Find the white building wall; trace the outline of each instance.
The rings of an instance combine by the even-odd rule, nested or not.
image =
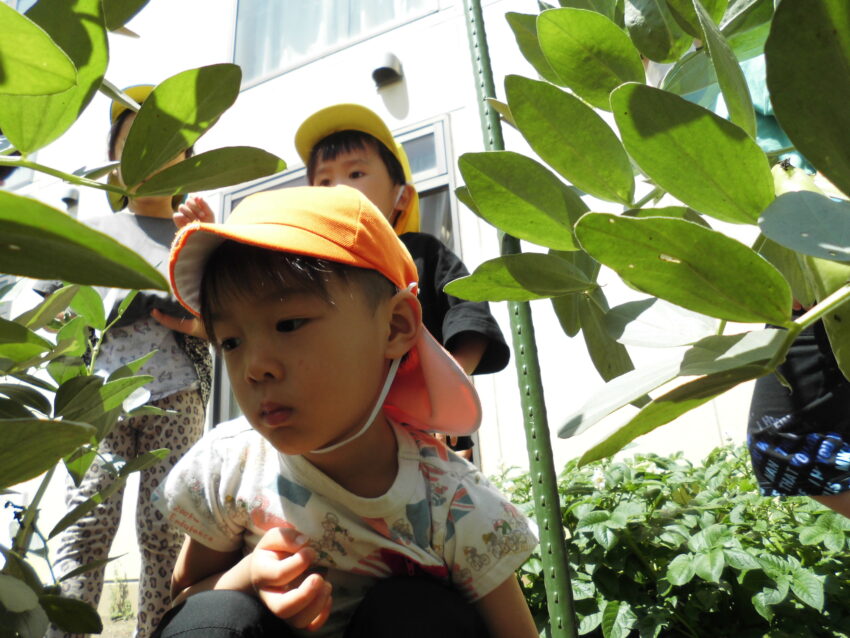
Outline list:
[[[457,157],[483,148],[462,0],[441,0],[439,11],[361,41],[243,90],[235,105],[197,145],[198,152],[225,145],[255,145],[281,156],[292,169],[300,163],[292,143],[295,128],[314,110],[339,102],[358,102],[371,108],[384,118],[392,130],[401,131],[446,116],[451,185],[463,183],[457,169]],[[154,0],[127,26],[142,37],[110,36],[111,63],[106,77],[118,86],[157,82],[188,68],[231,60],[236,0]],[[553,432],[603,384],[592,366],[581,338],[569,340],[563,333],[547,300],[532,303],[550,426]],[[485,411],[479,447],[484,472],[495,473],[503,466],[528,466],[515,369],[512,362],[504,372],[475,378]],[[663,453],[681,450],[697,459],[728,436],[740,440],[743,436],[751,386],[745,385],[641,439],[635,449]],[[38,161],[70,171],[105,162],[109,101],[99,94],[70,132],[58,142],[38,153]],[[503,14],[509,11],[536,13],[538,4],[532,0],[494,0],[484,3],[485,22],[499,97],[503,98],[503,77],[511,72],[534,77],[534,72],[521,56]],[[498,254],[497,232],[462,206],[458,206],[460,255],[470,270]],[[625,417],[617,415],[573,440],[562,440],[552,435],[557,468],[582,452]],[[110,573],[136,574],[139,562],[132,529],[133,506],[128,499],[122,529],[113,553],[130,552],[126,558],[110,565]],[[392,51],[403,63],[404,81],[377,92],[370,75],[373,69],[386,51]],[[24,191],[60,207],[59,199],[68,186],[39,174]],[[110,213],[103,192],[80,188],[80,219]],[[56,521],[63,513],[61,481],[55,481],[43,518]],[[612,306],[635,295],[611,277],[602,277]],[[507,304],[499,303],[491,307],[510,344]],[[518,133],[505,127],[506,146],[512,150],[529,151]],[[637,365],[663,355],[659,351],[633,350]],[[215,208],[220,208],[224,192],[204,194]],[[35,491],[30,483],[23,490]]]

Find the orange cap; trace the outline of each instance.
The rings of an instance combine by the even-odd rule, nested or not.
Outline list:
[[[361,192],[346,186],[332,187],[299,187],[267,191],[246,197],[233,211],[224,224],[191,223],[179,232],[172,246],[169,269],[172,288],[177,299],[194,315],[200,314],[200,285],[206,261],[218,245],[229,240],[277,251],[309,256],[378,271],[401,290],[418,285],[418,274],[412,258],[380,211]],[[470,434],[480,426],[481,408],[477,394],[470,380],[447,351],[442,348],[424,327],[420,326],[419,337],[398,372],[384,404],[384,410],[391,418],[424,430],[460,435]]]

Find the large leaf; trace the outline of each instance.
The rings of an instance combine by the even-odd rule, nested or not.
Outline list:
[[[24,326],[17,323],[0,318],[0,359],[8,359],[14,362],[21,362],[36,356],[51,349],[52,344]]]
[[[716,397],[741,383],[763,376],[769,371],[762,365],[754,365],[722,372],[702,377],[684,384],[654,400],[640,411],[637,415],[607,438],[584,453],[580,459],[581,465],[613,455],[634,439],[663,425]]]
[[[468,153],[460,157],[459,166],[470,195],[475,203],[476,213],[491,224],[513,236],[555,249],[572,250],[576,248],[572,233],[571,215],[562,182],[545,167],[530,158],[508,151]]]
[[[640,55],[625,32],[604,15],[588,10],[564,8],[544,11],[538,18],[537,26],[540,45],[546,58],[563,84],[594,106],[610,111],[609,95],[614,88],[625,82],[642,82],[645,77]]]
[[[12,612],[19,613],[35,608],[38,604],[38,597],[34,591],[22,581],[17,578],[4,574],[0,574],[0,607]]]
[[[0,3],[0,94],[10,95],[40,95],[57,93],[68,89],[75,85],[77,72],[73,63],[64,51],[40,28],[27,18],[4,3]],[[6,128],[6,122],[0,119],[0,126]]]
[[[628,283],[641,290],[701,314],[733,321],[785,325],[790,321],[792,299],[788,285],[774,267],[748,247],[721,233],[684,220],[669,218],[651,218],[637,219],[601,213],[588,213],[576,224],[576,235],[585,250],[594,258],[613,269]]]
[[[55,319],[58,314],[65,311],[78,291],[78,287],[74,285],[61,287],[50,294],[39,304],[15,318],[15,321],[31,330],[38,330],[46,326]]]
[[[217,121],[221,114],[231,106],[238,95],[241,81],[241,69],[235,64],[218,64],[185,71],[167,79],[157,86],[141,107],[127,137],[121,160],[121,174],[125,184],[135,186],[187,149]]]
[[[4,133],[19,150],[29,152],[44,147],[67,131],[96,93],[105,72],[108,60],[108,47],[100,0],[39,0],[26,15],[39,24],[70,57],[77,68],[77,82],[75,86],[58,94],[17,98],[0,95],[0,119]]]
[[[692,36],[701,39],[703,35],[695,9],[692,0],[663,0],[682,29]],[[701,4],[708,14],[714,23],[719,23],[725,12],[728,4],[728,0],[700,0]]]
[[[225,147],[199,154],[185,160],[158,173],[146,181],[136,190],[138,196],[182,194],[199,191],[212,190],[245,182],[281,172],[286,168],[285,162],[276,156],[261,149],[252,147]]]
[[[624,303],[610,310],[605,317],[605,328],[614,339],[623,344],[645,347],[673,347],[691,344],[705,337],[717,333],[717,321],[699,313],[695,313],[656,298],[652,298]]]
[[[612,338],[605,328],[604,317],[608,309],[608,303],[601,288],[596,288],[580,296],[578,300],[578,310],[582,333],[588,352],[597,371],[605,381],[609,381],[633,369],[634,365],[626,348]]]
[[[850,264],[820,259],[813,257],[807,256],[803,257],[804,269],[811,283],[816,299],[820,301],[850,281]],[[850,380],[850,304],[844,303],[831,311],[823,317],[823,323],[827,333],[833,353],[840,368],[845,377]]]
[[[150,0],[103,0],[103,8],[105,16],[106,26],[111,32],[121,28],[143,8]]]
[[[666,63],[676,61],[689,47],[693,38],[682,30],[664,0],[625,0],[625,25],[632,40],[642,54],[651,60]]]
[[[444,289],[447,294],[472,301],[527,301],[559,296],[569,293],[586,290],[596,285],[586,280],[585,275],[570,263],[555,256],[536,253],[525,253],[514,255],[506,255],[483,263],[470,275],[450,282]]]
[[[726,41],[712,18],[703,7],[699,0],[692,0],[703,34],[703,39],[708,49],[723,96],[729,112],[731,121],[741,127],[750,137],[755,138],[756,130],[756,123],[755,114],[751,98],[744,75],[732,50]]]
[[[64,213],[32,199],[0,191],[0,271],[40,279],[60,279],[77,283],[131,288],[168,290],[168,284],[159,272],[142,258],[110,237],[94,230]]]
[[[634,193],[634,179],[631,165],[622,144],[604,120],[591,108],[574,96],[550,84],[516,76],[507,76],[505,85],[508,102],[518,128],[537,154],[553,168],[583,191],[599,198],[626,204],[631,203]]]
[[[540,48],[537,32],[537,15],[508,12],[506,18],[514,34],[518,47],[525,58],[534,68],[541,77],[555,84],[559,84],[560,80],[544,56]]]
[[[94,428],[86,424],[69,421],[40,420],[36,419],[1,419],[0,424],[0,488],[11,486],[35,477],[53,466],[64,456],[89,439],[94,432]]]
[[[64,631],[79,633],[100,633],[103,629],[103,625],[97,611],[90,605],[83,601],[56,595],[45,595],[40,597],[39,602],[52,623]]]
[[[797,252],[823,259],[839,261],[850,261],[850,202],[833,200],[817,193],[805,191],[785,193],[772,202],[764,212],[759,220],[759,225],[764,235],[776,242]]]
[[[638,164],[656,183],[687,205],[699,212],[722,220],[737,223],[755,223],[760,213],[773,200],[773,180],[767,158],[751,137],[738,127],[708,110],[665,91],[638,84],[627,84],[614,91],[611,98],[614,115],[627,151]]]
[[[564,332],[570,337],[576,336],[581,328],[579,307],[582,302],[581,295],[584,293],[572,293],[558,297],[553,297],[551,300],[554,311]],[[549,252],[567,261],[581,271],[589,282],[595,282],[601,265],[594,260],[582,250],[567,252]]]
[[[767,66],[767,83],[775,113],[782,127],[799,151],[821,171],[828,179],[845,193],[850,195],[850,109],[846,108],[850,100],[850,13],[845,0],[818,0],[810,2],[782,2],[776,10],[765,51]]]

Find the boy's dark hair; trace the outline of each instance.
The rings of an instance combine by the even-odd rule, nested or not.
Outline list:
[[[358,130],[345,130],[328,135],[316,144],[311,151],[307,169],[308,184],[313,184],[316,166],[319,161],[331,161],[341,154],[363,149],[371,146],[376,149],[380,157],[387,169],[392,182],[397,185],[402,185],[406,183],[403,169],[398,159],[385,145],[372,135]]]
[[[115,153],[115,146],[119,132],[127,118],[136,113],[129,109],[125,109],[115,120],[112,124],[108,136],[108,159],[112,161],[116,160]],[[194,150],[192,145],[185,152],[187,158],[194,156]]]
[[[382,301],[389,298],[397,292],[396,286],[377,271],[351,266],[323,259],[272,250],[228,240],[224,242],[213,251],[205,265],[200,287],[200,303],[201,319],[212,343],[216,341],[211,318],[223,304],[225,299],[242,299],[249,302],[261,294],[278,290],[302,290],[317,295],[329,303],[333,303],[326,284],[335,276],[345,283],[358,288],[363,295],[368,306],[374,308]]]

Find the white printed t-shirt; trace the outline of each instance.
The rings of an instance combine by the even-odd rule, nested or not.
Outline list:
[[[242,417],[222,424],[207,433],[176,465],[153,500],[174,525],[208,548],[224,552],[242,548],[247,555],[268,529],[276,526],[293,527],[306,536],[319,557],[315,569],[333,584],[333,607],[330,620],[313,636],[334,636],[343,632],[348,619],[376,579],[401,574],[429,574],[460,590],[471,603],[479,599],[505,581],[524,562],[537,542],[527,519],[492,486],[474,465],[459,457],[431,437],[407,426],[393,426],[398,442],[399,473],[390,489],[378,498],[364,498],[350,493],[300,456],[282,455]]]

